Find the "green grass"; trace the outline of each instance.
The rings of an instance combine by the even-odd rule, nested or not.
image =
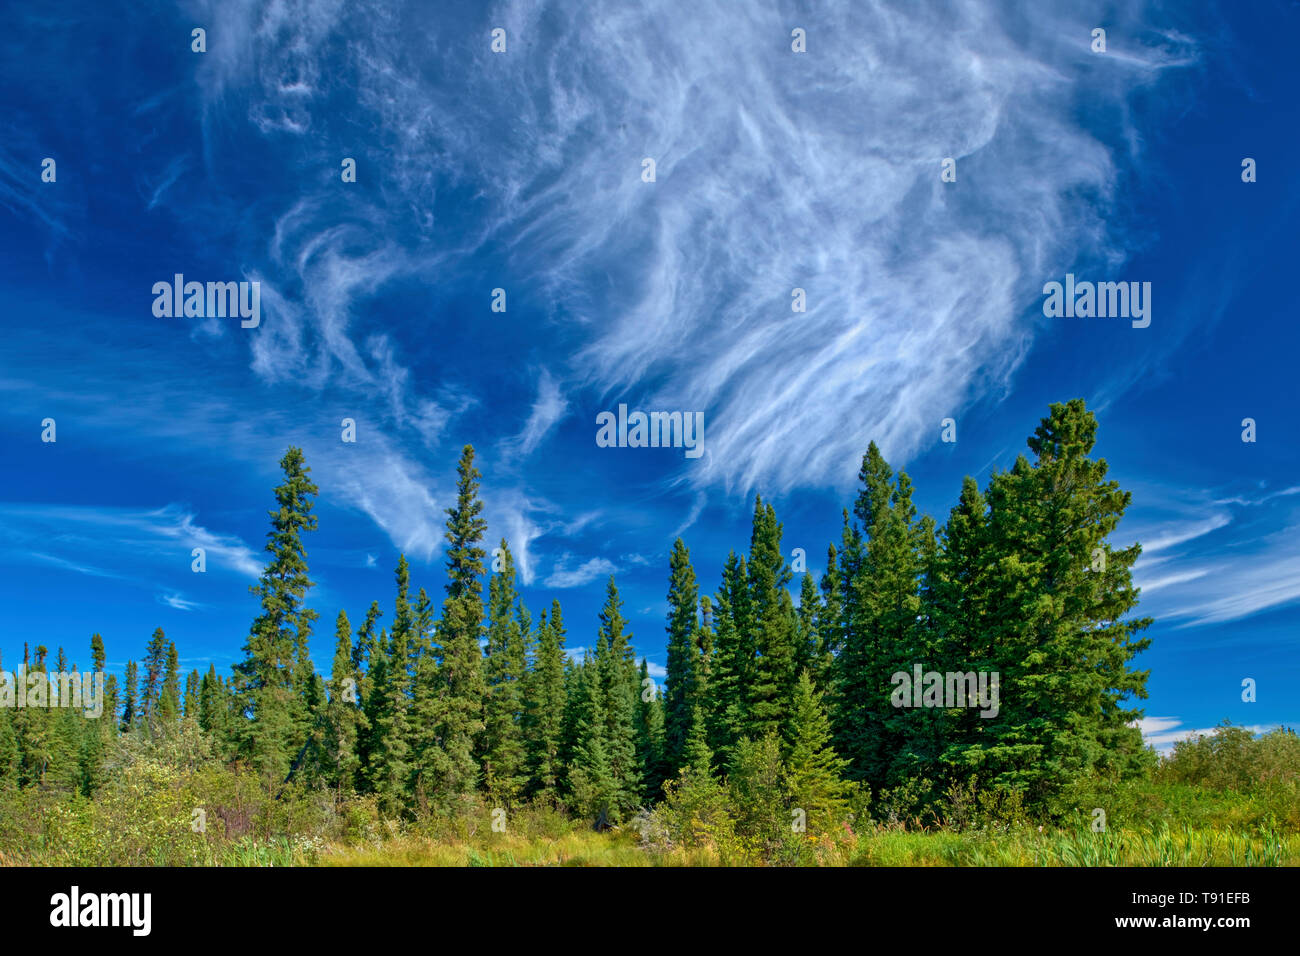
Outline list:
[[[749,811],[721,789],[706,801],[672,807],[668,800],[636,825],[600,833],[556,808],[531,804],[511,809],[504,832],[493,832],[490,803],[474,799],[454,813],[426,810],[400,823],[382,818],[375,797],[347,797],[299,786],[266,788],[253,776],[225,766],[146,752],[119,763],[93,798],[27,788],[0,788],[0,866],[474,866],[724,866],[747,865],[903,866],[1233,867],[1300,866],[1300,741],[1279,732],[1257,740],[1232,729],[1184,746],[1152,775],[1131,781],[1086,780],[1068,787],[1033,819],[1014,801],[956,788],[917,814],[915,794],[885,791],[853,810],[857,824],[818,836],[789,833],[780,812],[771,819]],[[1092,833],[1091,822],[1102,810],[1108,831]],[[202,809],[206,824],[195,826],[196,810]]]
[[[1001,833],[932,831],[922,832],[876,829],[833,845],[819,844],[803,863],[832,866],[1123,866],[1127,867],[1300,866],[1300,836],[1265,831],[1254,833],[1162,828],[1104,833],[1022,830]],[[360,846],[326,845],[315,861],[326,866],[714,866],[750,864],[756,861],[739,858],[725,859],[713,848],[642,848],[634,834],[577,830],[554,839],[539,839],[520,835],[486,833],[473,840],[441,841],[424,837],[404,836]]]

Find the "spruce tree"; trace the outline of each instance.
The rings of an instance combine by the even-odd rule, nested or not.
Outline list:
[[[715,614],[713,663],[708,708],[701,701],[702,715],[706,723],[708,746],[724,767],[728,765],[733,749],[743,734],[746,722],[748,689],[753,677],[754,655],[745,562],[732,551],[724,567],[722,583],[717,593]]]
[[[814,626],[824,655],[822,669],[813,668],[814,684],[825,693],[832,692],[833,661],[840,651],[843,641],[843,592],[839,570],[838,552],[832,543],[828,548],[826,569],[819,583],[820,595]]]
[[[1098,424],[1081,399],[1053,404],[1028,443],[1036,459],[1031,463],[1022,455],[1011,470],[996,474],[989,485],[988,570],[981,584],[980,604],[985,608],[996,643],[987,650],[1000,675],[999,713],[981,721],[983,733],[960,756],[999,784],[1023,791],[1031,804],[1051,798],[1065,781],[1093,771],[1120,776],[1141,766],[1146,755],[1135,722],[1142,712],[1131,703],[1146,696],[1147,672],[1130,669],[1132,657],[1149,646],[1149,639],[1136,637],[1151,621],[1127,617],[1139,598],[1130,576],[1141,545],[1118,549],[1108,543],[1132,497],[1107,476],[1107,461],[1091,458]]]
[[[127,660],[124,671],[124,680],[125,690],[121,729],[124,734],[136,729],[139,719],[137,691],[138,677],[138,666],[135,661]]]
[[[549,621],[544,612],[540,621],[534,663],[528,677],[525,704],[525,743],[531,795],[552,803],[558,798],[563,776],[563,768],[560,763],[564,729],[565,693],[565,636],[560,604],[553,600]]]
[[[157,628],[153,634],[147,647],[145,661],[145,673],[141,703],[144,723],[148,734],[152,737],[158,732],[160,722],[159,713],[167,663],[168,643],[162,628]]]
[[[478,494],[480,474],[474,466],[474,448],[466,444],[458,464],[457,499],[454,507],[447,509],[446,527],[448,580],[438,638],[441,659],[438,674],[437,750],[430,753],[435,759],[433,788],[444,800],[462,803],[471,797],[478,783],[477,742],[484,729],[483,704],[485,689],[482,664],[483,605],[481,579],[485,551],[480,545],[487,528]]]
[[[362,719],[357,694],[358,683],[353,654],[351,626],[345,611],[340,611],[336,621],[336,648],[332,666],[325,720],[323,772],[339,798],[355,790],[358,768],[357,745]]]
[[[484,787],[494,800],[509,807],[520,796],[526,783],[523,732],[523,683],[527,667],[529,632],[526,612],[516,590],[516,568],[506,540],[502,539],[500,545],[501,569],[490,578],[485,668],[486,697],[483,766]]]
[[[373,601],[359,630],[353,649],[353,670],[360,675],[365,675],[371,667],[371,656],[376,646],[377,638],[377,621],[384,615],[377,601]],[[364,699],[367,686],[363,680],[360,696]]]
[[[655,686],[648,672],[648,663],[644,658],[641,663],[639,688],[634,720],[637,762],[642,771],[641,796],[647,801],[655,801],[661,796],[664,781],[670,778],[670,770],[665,751],[664,708],[662,695],[655,692]]]
[[[920,638],[920,577],[923,570],[923,527],[917,524],[909,477],[903,472],[895,476],[873,441],[864,458],[859,476],[862,484],[854,509],[862,531],[846,528],[841,568],[852,576],[846,579],[846,631],[844,647],[837,660],[837,748],[850,762],[850,776],[876,787],[891,783],[890,769],[906,738],[909,715],[892,707],[890,675],[898,671],[912,671]]]
[[[50,716],[47,706],[49,702],[49,685],[45,662],[47,650],[42,644],[36,647],[34,656],[28,665],[26,643],[24,649],[24,664],[28,674],[27,706],[16,710],[14,716],[15,728],[21,755],[20,783],[24,785],[44,785],[53,753],[54,742]],[[29,678],[35,673],[39,678],[34,682]]]
[[[168,641],[165,662],[164,677],[158,699],[158,725],[167,730],[174,729],[181,709],[178,654],[174,642]]]
[[[987,602],[987,575],[991,558],[986,501],[973,477],[963,479],[961,494],[939,536],[939,545],[928,565],[922,605],[927,668],[944,673],[975,673],[996,671],[998,665],[995,650],[1000,638],[990,627]],[[952,708],[926,708],[910,715],[909,733],[895,764],[895,776],[928,775],[942,787],[963,783],[978,770],[967,749],[981,741],[988,724],[973,706]]]
[[[198,669],[194,669],[187,675],[183,701],[183,714],[186,721],[197,723],[201,677]]]
[[[598,697],[605,721],[604,745],[613,785],[609,810],[612,821],[618,824],[639,803],[643,785],[643,768],[637,763],[634,719],[637,676],[631,644],[631,633],[626,631],[626,621],[621,612],[623,603],[612,574],[607,584],[606,601],[601,610],[595,661],[599,685]]]
[[[286,778],[294,756],[304,742],[294,737],[300,731],[298,705],[300,688],[295,679],[294,664],[306,654],[306,635],[311,616],[305,609],[306,592],[314,585],[309,579],[302,533],[316,529],[316,519],[311,513],[317,490],[299,447],[290,447],[279,463],[285,479],[274,491],[278,509],[269,512],[272,526],[265,549],[270,557],[257,586],[249,589],[260,597],[261,613],[253,623],[244,650],[245,658],[235,668],[235,687],[244,721],[238,732],[239,750],[265,778],[278,782]]]
[[[42,781],[43,788],[66,795],[81,791],[81,732],[86,722],[79,707],[62,706],[62,696],[55,707],[55,696],[50,695],[51,709],[46,716],[48,731],[48,761]],[[66,659],[60,650],[60,661],[55,674],[77,673],[75,667],[68,671]]]
[[[91,636],[92,671],[83,679],[89,682],[103,679],[100,717],[88,723],[82,728],[79,759],[80,765],[80,791],[87,796],[93,795],[103,782],[105,758],[110,741],[115,738],[117,731],[118,688],[115,676],[104,674],[106,655],[101,634],[96,633]]]
[[[357,681],[357,703],[362,712],[362,717],[359,723],[357,745],[358,772],[357,785],[359,791],[369,792],[369,777],[372,729],[367,717],[373,713],[374,696],[372,692],[376,655],[382,656],[377,628],[378,620],[384,615],[377,601],[372,601],[353,644],[352,657],[353,671]],[[418,693],[413,707],[416,712],[413,729],[418,737],[421,728],[419,712],[420,703]]]
[[[580,815],[594,819],[598,828],[606,827],[617,814],[620,792],[606,748],[607,724],[604,708],[599,658],[587,653],[582,664],[574,670],[569,705],[567,748],[568,792],[573,809]],[[608,642],[597,654],[608,657]]]
[[[765,506],[756,495],[749,565],[749,589],[754,615],[753,621],[756,657],[753,682],[749,685],[748,705],[742,732],[753,740],[760,740],[770,734],[779,734],[786,718],[796,678],[797,638],[796,616],[787,586],[792,576],[780,550],[782,530],[770,503]]]
[[[823,635],[822,628],[826,616],[822,606],[821,592],[812,574],[806,572],[801,579],[800,600],[797,625],[798,629],[797,651],[795,660],[797,673],[807,669],[816,687],[825,687],[833,660],[828,640],[830,633]]]
[[[791,807],[803,810],[808,831],[814,834],[836,833],[848,814],[848,786],[842,778],[849,761],[839,758],[831,745],[832,734],[822,695],[815,688],[808,670],[803,670],[797,683],[785,735],[786,749],[786,783]]]
[[[415,624],[414,613],[409,600],[409,565],[402,554],[395,572],[397,590],[393,628],[382,648],[372,651],[372,680],[367,718],[371,733],[367,771],[371,790],[378,795],[381,809],[386,815],[397,815],[404,808],[407,791],[411,732],[409,711],[411,699],[409,663],[410,646]]]
[[[210,664],[209,670],[203,677],[200,685],[199,704],[199,723],[200,729],[216,738],[220,738],[224,729],[224,716],[221,710],[225,703],[219,690],[219,678],[214,664]]]
[[[713,692],[712,682],[715,668],[716,638],[712,625],[714,611],[711,598],[703,594],[700,598],[700,622],[695,633],[692,693],[695,700],[705,707]]]
[[[664,693],[664,754],[670,774],[674,776],[683,764],[683,753],[696,702],[697,660],[696,633],[698,625],[696,606],[699,598],[694,569],[691,565],[689,551],[679,537],[674,543],[670,557],[670,574],[668,600],[666,687]]]

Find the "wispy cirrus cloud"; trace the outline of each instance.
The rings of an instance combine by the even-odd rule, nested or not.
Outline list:
[[[1141,8],[1114,15],[1113,33],[1132,27],[1100,71],[1088,71],[1091,19],[1039,4],[831,2],[808,19],[808,53],[791,53],[788,18],[776,8],[719,2],[591,3],[580,17],[551,17],[551,4],[508,2],[490,8],[515,45],[507,56],[490,52],[478,15],[458,10],[441,17],[368,2],[346,8],[331,0],[271,10],[244,3],[210,8],[222,34],[198,74],[211,124],[235,101],[264,134],[288,142],[304,169],[333,169],[344,146],[383,171],[383,190],[357,193],[339,214],[338,174],[303,177],[279,214],[269,249],[248,249],[267,275],[269,323],[254,346],[254,367],[263,377],[323,383],[337,372],[367,390],[388,395],[396,420],[418,408],[432,439],[445,423],[445,406],[410,390],[395,347],[361,348],[354,311],[394,281],[455,273],[471,256],[490,246],[541,300],[566,303],[551,319],[584,335],[570,362],[542,375],[527,424],[501,448],[529,456],[561,415],[598,397],[643,394],[660,406],[706,411],[705,456],[685,474],[696,487],[787,489],[800,484],[846,484],[869,436],[898,464],[920,449],[938,419],[1006,382],[1035,337],[1034,322],[1021,319],[1044,281],[1080,257],[1120,261],[1125,243],[1108,232],[1106,210],[1117,173],[1112,149],[1073,120],[1078,98],[1114,114],[1135,151],[1126,96],[1196,58],[1188,38],[1143,29]],[[374,136],[367,153],[329,104],[338,87],[350,89]],[[472,197],[474,215],[450,232],[438,199],[447,191]],[[324,67],[338,36],[348,36],[350,55],[341,73]],[[940,182],[940,161],[957,159],[958,182]],[[791,289],[806,290],[807,311],[791,312]],[[655,183],[640,179],[646,156],[658,164]],[[473,77],[471,95],[445,75]],[[439,69],[416,69],[433,49]],[[354,20],[386,26],[353,34]],[[691,30],[661,29],[688,20]]]
[[[565,554],[557,561],[554,569],[544,582],[545,586],[558,589],[578,587],[615,573],[619,570],[614,563],[603,557],[590,558],[576,567],[568,567],[573,556]]]
[[[14,556],[27,558],[65,570],[97,577],[112,578],[122,578],[119,574],[102,569],[74,562],[63,558],[39,552],[32,551],[23,553],[18,553]]]
[[[188,611],[206,606],[198,602],[187,600],[179,592],[167,592],[158,595],[158,602],[174,609],[184,611]]]
[[[1200,736],[1213,736],[1215,728],[1193,728],[1185,727],[1181,718],[1173,717],[1147,717],[1139,719],[1136,723],[1142,734],[1145,743],[1165,755],[1171,754],[1176,743],[1195,739]],[[1267,733],[1277,728],[1279,724],[1242,725],[1242,728],[1256,735]]]
[[[4,535],[14,546],[39,542],[58,543],[69,556],[50,555],[33,549],[30,553],[37,559],[86,574],[108,577],[122,576],[90,565],[80,556],[100,556],[118,567],[127,559],[172,559],[188,565],[193,547],[204,548],[208,563],[256,579],[262,569],[252,549],[236,536],[218,533],[198,524],[196,514],[174,503],[154,510],[63,505],[0,503],[0,515],[4,516]]]
[[[527,421],[519,434],[502,442],[502,450],[509,457],[527,457],[538,447],[552,427],[562,419],[570,406],[562,395],[559,385],[553,378],[548,370],[542,369],[538,375],[537,396],[531,408]]]
[[[1143,611],[1183,628],[1219,624],[1300,602],[1300,514],[1293,505],[1293,488],[1225,496],[1210,490],[1144,486],[1144,497],[1153,502],[1152,512],[1163,512],[1164,517],[1137,525],[1125,532],[1143,543],[1143,553],[1134,567],[1134,582],[1142,589]]]

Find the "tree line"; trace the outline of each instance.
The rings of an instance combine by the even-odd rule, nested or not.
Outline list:
[[[502,539],[485,568],[487,532],[472,445],[459,456],[456,501],[446,512],[446,575],[441,602],[412,586],[406,557],[398,559],[391,616],[374,601],[355,625],[343,610],[334,621],[334,653],[329,676],[316,672],[308,650],[316,621],[304,537],[316,528],[316,489],[300,448],[285,453],[256,594],[261,608],[231,674],[192,671],[181,685],[175,646],[156,630],[142,663],[106,680],[104,720],[88,721],[77,711],[0,708],[0,787],[20,785],[93,794],[114,736],[158,737],[189,725],[230,761],[258,772],[272,787],[295,780],[346,796],[369,793],[390,817],[451,810],[484,801],[507,808],[538,800],[605,824],[622,822],[665,795],[678,801],[732,778],[762,782],[754,767],[770,767],[793,805],[822,827],[837,827],[854,795],[910,786],[924,799],[954,785],[1013,792],[1028,805],[1044,805],[1080,777],[1133,775],[1152,759],[1134,725],[1148,674],[1131,666],[1150,620],[1129,617],[1139,599],[1129,572],[1141,549],[1108,543],[1131,499],[1093,456],[1097,421],[1079,399],[1051,406],[1011,469],[994,473],[983,489],[968,476],[943,526],[917,512],[908,474],[893,471],[872,442],[862,459],[857,492],[820,576],[795,574],[783,550],[783,529],[771,502],[755,497],[749,549],[727,555],[716,592],[702,593],[687,546],[678,538],[669,553],[666,680],[661,690],[637,657],[614,576],[609,578],[595,634],[580,662],[566,652],[568,633],[559,600],[534,618],[518,591],[514,557]],[[992,719],[967,706],[897,707],[891,674],[923,670],[999,674],[1001,707]],[[23,663],[36,672],[49,667],[45,647]],[[104,670],[103,641],[92,637],[93,670]]]

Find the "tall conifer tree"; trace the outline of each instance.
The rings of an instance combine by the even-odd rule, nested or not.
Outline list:
[[[438,632],[441,659],[438,674],[438,743],[435,789],[445,800],[462,802],[473,794],[478,781],[477,742],[484,729],[483,704],[485,689],[482,664],[483,601],[481,580],[485,550],[480,546],[487,528],[478,494],[480,474],[474,466],[474,448],[466,444],[458,464],[457,500],[454,507],[447,509],[447,595]]]
[[[499,551],[501,567],[489,580],[488,624],[485,668],[486,698],[483,767],[484,787],[492,797],[510,806],[521,793],[526,782],[523,734],[523,683],[527,666],[529,631],[527,612],[523,607],[516,589],[516,568],[506,540],[502,538]]]
[[[642,771],[636,760],[636,743],[634,721],[637,676],[631,644],[631,633],[626,630],[627,621],[622,614],[623,603],[612,574],[607,584],[605,603],[601,610],[595,663],[598,676],[600,704],[605,720],[604,743],[614,787],[611,806],[611,816],[614,822],[621,822],[627,812],[638,804],[643,785]]]
[[[1128,616],[1139,598],[1130,571],[1140,552],[1140,544],[1116,550],[1109,541],[1132,497],[1107,476],[1107,461],[1091,458],[1098,424],[1081,399],[1053,404],[1027,444],[1036,457],[1032,463],[1021,456],[1011,470],[994,475],[989,487],[989,550],[981,600],[998,641],[988,652],[996,660],[1000,677],[1000,709],[997,717],[984,720],[983,740],[972,741],[961,758],[1001,784],[1024,790],[1032,803],[1048,800],[1064,782],[1094,770],[1119,776],[1140,767],[1147,758],[1135,721],[1142,713],[1132,702],[1146,696],[1147,672],[1130,668],[1132,658],[1150,644],[1137,636],[1151,621]]]
[[[326,778],[340,797],[355,789],[358,768],[357,743],[361,728],[362,714],[358,706],[358,682],[355,668],[350,621],[344,611],[340,611],[336,621],[336,647],[332,667],[325,721],[323,770]]]
[[[796,679],[797,643],[797,623],[792,601],[787,588],[792,576],[781,552],[782,526],[777,522],[774,508],[756,496],[749,563],[749,589],[754,615],[753,622],[756,657],[744,728],[744,734],[757,742],[770,734],[779,734],[785,722]]]
[[[674,543],[670,557],[670,575],[668,601],[666,687],[664,693],[664,754],[670,774],[675,775],[683,764],[683,753],[697,698],[697,647],[696,643],[698,588],[689,552],[679,537]]]
[[[257,586],[249,589],[260,597],[261,613],[253,623],[244,650],[245,658],[235,667],[235,686],[246,721],[239,731],[239,749],[266,778],[277,782],[286,778],[292,760],[303,741],[294,739],[296,689],[294,677],[295,652],[305,653],[306,637],[305,598],[311,586],[302,535],[318,526],[311,512],[317,491],[300,448],[290,447],[279,463],[285,479],[275,490],[277,509],[269,513],[272,526],[265,549],[270,557]]]
[[[553,801],[558,798],[564,772],[560,762],[564,730],[565,690],[565,636],[560,603],[553,600],[549,621],[544,612],[539,625],[534,663],[528,677],[525,707],[525,741],[531,793],[544,800]]]

